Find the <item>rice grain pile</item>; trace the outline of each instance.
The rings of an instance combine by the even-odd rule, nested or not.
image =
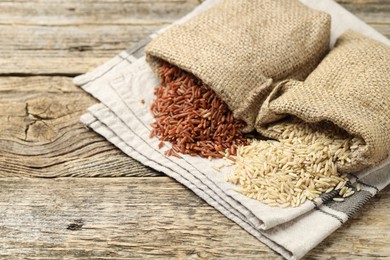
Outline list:
[[[193,75],[182,70],[177,67],[164,62],[159,69],[158,73],[161,79],[161,84],[156,88],[154,93],[156,97],[150,108],[156,121],[152,125],[152,130],[149,137],[158,136],[161,141],[170,141],[173,147],[164,153],[168,156],[172,155],[178,157],[180,156],[176,153],[188,154],[194,156],[198,155],[209,158],[222,158],[225,153],[235,155],[238,146],[247,144],[247,141],[239,130],[245,126],[244,122],[234,119],[233,114],[225,103],[205,84]],[[160,142],[159,149],[164,145]]]
[[[259,140],[254,140],[247,146],[239,146],[235,162],[236,166],[235,172],[226,177],[229,182],[241,185],[235,190],[249,197],[263,202],[271,206],[288,207],[296,207],[308,200],[313,200],[321,194],[337,190],[340,197],[333,199],[340,202],[354,193],[353,188],[347,186],[348,179],[346,174],[340,174],[337,169],[337,165],[341,165],[349,162],[354,153],[364,142],[359,138],[352,137],[329,123],[313,124],[305,123],[297,119],[294,119],[269,126],[269,130],[275,131],[280,134],[280,141],[269,140],[265,141]]]

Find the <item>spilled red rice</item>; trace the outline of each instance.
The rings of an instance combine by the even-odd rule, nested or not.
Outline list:
[[[168,141],[172,144],[172,148],[166,151],[166,155],[172,155],[177,157],[179,153],[211,158],[222,158],[225,153],[235,155],[238,145],[245,145],[247,141],[239,129],[245,126],[244,123],[233,118],[233,114],[225,103],[205,84],[194,76],[174,66],[163,62],[158,72],[161,79],[161,83],[154,91],[156,98],[150,107],[156,121],[152,125],[151,137],[156,136],[162,141]],[[160,149],[163,144],[159,144]]]

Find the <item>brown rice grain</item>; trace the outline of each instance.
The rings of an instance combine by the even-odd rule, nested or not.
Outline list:
[[[278,132],[281,136],[279,141],[269,140],[252,140],[248,146],[239,146],[235,158],[236,167],[232,174],[227,176],[227,181],[241,185],[241,193],[245,195],[254,193],[252,197],[267,204],[286,207],[286,203],[293,207],[297,207],[307,200],[312,200],[319,197],[323,193],[328,193],[337,189],[340,196],[347,197],[353,195],[354,191],[346,185],[348,180],[347,174],[340,174],[337,169],[337,163],[341,163],[354,155],[351,146],[356,150],[364,143],[361,139],[352,137],[346,133],[330,124],[313,124],[305,123],[295,118],[284,122],[269,126],[270,130]],[[276,201],[269,202],[270,198],[279,199],[284,202]],[[260,183],[262,188],[257,188]],[[336,201],[341,199],[337,197]]]

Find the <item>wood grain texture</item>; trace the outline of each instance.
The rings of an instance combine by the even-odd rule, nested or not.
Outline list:
[[[72,84],[70,76],[81,74],[99,65],[127,47],[192,10],[201,0],[27,0],[0,0],[0,157],[0,258],[11,259],[97,258],[104,259],[152,258],[159,259],[171,258],[282,259],[279,256],[208,205],[190,191],[172,180],[138,163],[123,154],[97,134],[85,128],[79,121],[79,117],[95,100]],[[381,259],[390,258],[389,219],[390,188],[388,187],[350,221],[308,254],[307,259]],[[390,0],[337,0],[342,5],[385,35],[390,38]],[[132,178],[90,178],[95,177],[124,177]],[[56,178],[52,177],[90,177],[86,178]],[[41,177],[37,178],[18,178],[14,177]]]
[[[201,1],[193,0],[124,0],[95,0],[81,1],[73,0],[67,1],[51,0],[39,1],[26,1],[0,1],[0,29],[2,36],[0,40],[0,75],[63,75],[74,76],[85,72],[101,64],[123,50],[160,28],[183,16],[195,7]],[[341,4],[388,37],[390,37],[390,9],[389,0],[338,0]]]
[[[103,138],[86,128],[79,120],[80,116],[84,113],[88,107],[96,102],[92,97],[73,84],[70,77],[0,77],[0,177],[15,176],[56,177],[74,176],[79,177],[88,176],[92,177],[121,176],[156,176],[160,174],[126,156]]]
[[[103,63],[121,51],[141,40],[160,28],[183,16],[194,8],[200,2],[196,0],[160,0],[154,1],[128,0],[124,1],[116,0],[96,0],[80,1],[74,0],[66,1],[52,0],[36,1],[0,1],[0,29],[2,37],[0,37],[0,74],[70,75],[72,76],[83,73]]]
[[[338,2],[344,6],[345,8],[358,17],[389,38],[390,38],[390,0],[338,0]]]
[[[145,257],[157,259],[175,258],[188,259],[198,258],[249,259],[282,259],[282,258],[203,201],[186,188],[166,177],[133,178],[114,178],[94,179],[90,178],[38,179],[0,178],[0,256],[6,258],[17,255],[18,258],[43,259],[80,257],[85,258],[139,259]],[[329,259],[355,259],[360,256],[366,259],[382,258],[390,256],[390,241],[386,236],[390,231],[390,223],[386,206],[390,201],[390,189],[386,189],[346,225],[334,233],[309,254],[306,259],[324,258]]]

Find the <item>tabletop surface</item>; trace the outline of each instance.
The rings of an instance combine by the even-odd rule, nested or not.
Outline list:
[[[207,258],[218,257],[235,259],[240,258],[282,258],[184,187],[163,174],[142,165],[125,155],[104,139],[79,122],[79,118],[96,100],[71,83],[72,78],[94,68],[153,32],[186,14],[202,1],[196,0],[22,0],[12,1],[0,0],[0,234],[0,257],[51,259],[56,258],[134,258],[149,257],[158,259],[167,258]],[[305,259],[321,258],[332,259],[346,258],[351,259],[390,258],[390,187],[382,191],[348,222],[308,254]],[[385,35],[390,38],[390,0],[337,0],[346,8]]]

